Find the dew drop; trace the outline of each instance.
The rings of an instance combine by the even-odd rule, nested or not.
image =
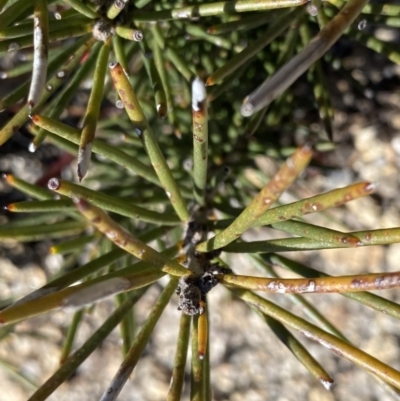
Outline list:
[[[183,167],[185,171],[191,171],[193,167],[193,161],[190,159],[185,159],[183,163]]]
[[[14,52],[20,49],[20,45],[17,43],[11,43],[8,48],[8,52]]]
[[[318,15],[318,8],[315,6],[311,4],[307,7],[307,9],[308,13],[312,16],[314,17]]]
[[[34,143],[32,142],[30,143],[28,148],[29,152],[34,153],[36,151],[36,147]]]
[[[314,281],[310,280],[312,281],[309,281],[307,289],[307,292],[314,292],[315,290],[316,285]]]
[[[55,178],[51,178],[48,182],[48,188],[51,190],[55,190],[59,188],[60,184],[60,183],[59,179],[54,177]]]
[[[51,85],[47,85],[46,88],[48,91],[52,91],[53,90],[53,86]]]
[[[318,208],[317,205],[312,205],[312,208],[315,212]]]
[[[362,20],[358,23],[358,30],[363,30],[365,29],[367,25],[367,21],[364,19]]]
[[[117,100],[115,104],[117,108],[122,109],[124,108],[123,102],[121,100]]]
[[[112,240],[116,238],[117,234],[113,231],[107,231],[106,234],[107,237]]]
[[[64,78],[66,74],[65,75],[65,71],[61,70],[63,71],[60,71],[56,74],[58,78]]]
[[[245,101],[247,100],[245,99],[243,104],[240,109],[240,112],[243,117],[249,117],[254,113],[254,109],[253,105]]]
[[[54,13],[54,18],[57,20],[61,20],[62,19],[62,15],[58,12]]]
[[[183,19],[191,17],[190,16],[190,12],[186,11],[179,11],[178,13],[177,11],[176,17],[179,18]]]
[[[166,191],[166,196],[167,194],[168,198],[171,198],[171,193],[168,191]]]
[[[139,30],[135,30],[133,34],[133,39],[134,41],[138,41],[138,42],[143,40],[143,35],[142,31]]]

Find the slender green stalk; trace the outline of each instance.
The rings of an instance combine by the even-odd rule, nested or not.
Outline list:
[[[250,305],[258,309],[265,314],[275,319],[287,327],[300,332],[310,339],[317,342],[326,347],[336,354],[344,358],[365,369],[369,372],[377,376],[385,382],[394,386],[400,389],[400,372],[383,363],[370,355],[329,333],[294,315],[280,307],[248,291],[244,290],[234,289],[233,292]]]
[[[20,0],[11,5],[4,10],[0,15],[0,27],[3,29],[12,24],[20,18],[20,16],[30,8],[34,9],[33,6],[34,0]]]
[[[72,201],[63,199],[61,200],[55,200],[33,201],[29,201],[21,202],[10,204],[6,206],[7,210],[14,213],[23,213],[40,212],[44,212],[48,213],[56,211],[75,211],[76,209]]]
[[[223,23],[211,26],[207,29],[207,33],[215,35],[241,30],[245,31],[246,30],[254,29],[265,24],[278,16],[274,11],[271,11],[267,13],[254,14],[250,16],[242,18],[238,20]]]
[[[391,3],[385,4],[375,3],[373,4],[369,4],[365,5],[361,12],[364,14],[384,15],[391,16],[400,16],[400,5],[396,4],[389,4]],[[343,4],[343,0],[329,0],[329,2],[339,8],[341,8]]]
[[[64,81],[67,75],[69,75],[78,65],[83,55],[92,45],[94,41],[89,40],[86,44],[80,47],[68,61],[62,66],[63,75],[57,74],[46,83],[46,88],[36,106],[39,107],[44,104],[49,97],[59,88]],[[19,111],[0,131],[0,145],[7,141],[12,135],[22,127],[29,118],[30,110],[29,105],[24,105]]]
[[[26,23],[22,23],[9,27],[0,30],[0,39],[9,39],[16,38],[21,36],[25,36],[32,33],[32,21],[30,18]],[[79,16],[76,18],[70,18],[67,22],[67,20],[58,21],[60,20],[52,20],[48,21],[48,27],[50,31],[54,31],[66,28],[69,26],[73,26],[85,24],[89,22],[87,18],[83,18]],[[8,73],[13,73],[13,70]]]
[[[136,264],[127,268],[116,271],[82,283],[65,288],[57,292],[50,293],[41,297],[22,302],[18,302],[5,309],[0,312],[0,322],[10,323],[47,312],[51,310],[64,307],[69,308],[80,308],[85,305],[91,304],[107,297],[134,289],[141,288],[153,283],[166,274],[146,264]]]
[[[99,116],[101,101],[103,96],[104,84],[111,44],[111,39],[109,39],[103,45],[98,56],[94,74],[92,90],[90,95],[86,112],[84,119],[82,131],[79,146],[77,166],[77,172],[79,180],[80,181],[84,178],[88,170],[90,161],[91,152],[95,135],[97,121]]]
[[[396,288],[400,286],[400,272],[395,272],[391,273],[377,273],[332,277],[318,277],[303,279],[282,279],[235,275],[219,274],[217,277],[220,283],[239,288],[276,293],[287,293],[291,294],[314,293],[351,292],[360,292],[372,290],[379,290]]]
[[[53,293],[67,287],[72,284],[77,282],[102,269],[122,258],[127,253],[123,250],[118,248],[111,251],[77,268],[62,275],[56,275],[50,279],[48,283],[24,297],[12,305],[21,304],[28,301]],[[149,242],[160,236],[163,232],[164,228],[156,228],[140,236],[140,239],[145,242]],[[133,267],[119,270],[119,275],[129,274],[136,269],[143,268],[144,264],[140,265],[139,263]],[[174,257],[178,250],[177,247],[171,247],[163,253],[169,257]]]
[[[333,134],[332,123],[334,116],[334,111],[329,91],[324,73],[322,69],[321,59],[319,60],[309,69],[309,80],[313,87],[314,96],[318,107],[318,111],[329,140],[333,140]],[[304,47],[311,41],[311,33],[307,24],[303,23],[300,27],[300,34]],[[318,16],[325,15],[321,4],[319,4],[320,10],[319,9]],[[325,17],[318,17],[318,20],[322,19]],[[320,3],[320,0],[317,1]]]
[[[117,62],[110,64],[110,72],[115,85],[122,101],[124,103],[125,109],[137,132],[147,153],[156,173],[168,196],[172,205],[180,219],[183,221],[189,220],[189,213],[178,186],[170,170],[162,153],[151,129],[143,113],[142,109],[129,81],[122,68]]]
[[[2,12],[5,5],[7,4],[8,0],[0,0],[0,12]]]
[[[186,81],[191,82],[194,76],[196,75],[192,69],[190,65],[189,67],[187,64],[176,51],[176,50],[171,47],[167,46],[164,52],[165,53],[165,57],[169,59],[182,76],[184,77]]]
[[[181,395],[185,377],[185,369],[188,350],[190,330],[191,320],[191,316],[182,313],[181,315],[179,332],[177,339],[177,346],[175,355],[173,371],[169,389],[167,397],[167,401],[178,401],[181,399]]]
[[[226,229],[209,240],[198,245],[196,249],[202,252],[218,249],[227,245],[235,240],[244,232],[258,222],[267,210],[291,184],[305,168],[308,164],[312,155],[312,150],[307,146],[303,146],[296,151],[294,155],[286,161],[275,175],[263,189],[256,195],[252,201],[236,219]]]
[[[130,312],[132,307],[140,298],[144,293],[146,289],[136,290],[120,307],[118,307],[111,315],[81,347],[71,355],[57,371],[31,396],[28,401],[44,401],[63,383],[69,378],[72,374],[92,353],[96,348],[100,346],[105,339],[122,320],[126,314]]]
[[[135,21],[156,21],[176,19],[190,19],[199,17],[231,14],[237,12],[248,12],[300,6],[308,2],[308,0],[260,0],[256,1],[246,0],[239,0],[235,1],[226,1],[188,6],[169,10],[145,12],[139,12],[135,13],[134,18]]]
[[[252,307],[252,309],[269,327],[279,339],[305,367],[315,379],[318,381],[329,391],[334,383],[334,381],[321,365],[313,357],[307,350],[285,326],[275,319],[263,313],[258,308]]]
[[[218,85],[211,89],[208,93],[208,94],[207,98],[209,102],[212,102],[224,93],[231,88],[232,84],[242,76],[247,70],[252,61],[252,59],[248,61],[239,68],[225,79]]]
[[[265,47],[278,37],[282,32],[286,31],[291,23],[303,14],[303,8],[298,8],[291,12],[286,12],[282,15],[269,27],[263,35],[253,43],[249,45],[241,52],[237,54],[216,71],[210,75],[206,82],[207,87],[220,82],[226,77],[231,74],[248,61],[254,57]]]
[[[31,226],[9,227],[7,225],[0,228],[0,243],[9,240],[24,242],[29,242],[52,238],[63,238],[67,236],[78,234],[82,233],[87,227],[87,223],[82,221],[76,221],[72,222],[59,223],[37,226]]]
[[[60,358],[60,366],[61,364],[62,366],[69,356],[71,352],[78,328],[81,321],[84,313],[84,309],[82,309],[74,313],[70,326],[68,327],[68,331],[62,347]]]
[[[318,23],[320,30],[321,30],[326,26],[329,21],[325,13],[323,5],[321,0],[311,0],[312,7],[316,8],[315,9],[317,14],[316,15]]]
[[[45,87],[47,72],[48,51],[49,37],[48,15],[47,6],[47,0],[35,0],[34,18],[33,21],[34,29],[33,33],[34,39],[34,56],[32,70],[32,76],[29,94],[28,97],[28,104],[32,110],[39,100]]]
[[[286,205],[277,207],[267,211],[255,224],[254,227],[258,226],[267,225],[303,216],[310,213],[320,212],[329,208],[342,205],[352,200],[371,194],[375,189],[377,185],[366,182],[360,182],[346,187],[333,190],[320,195],[308,198]]]
[[[368,0],[349,0],[346,5],[304,49],[287,63],[276,73],[249,95],[245,98],[241,108],[241,112],[243,116],[247,117],[265,107],[281,94],[301,75],[314,63],[326,53],[361,12],[363,8],[368,2]]]
[[[48,187],[52,190],[58,193],[73,199],[79,197],[105,210],[120,214],[121,215],[150,223],[168,225],[175,225],[179,224],[179,220],[176,216],[165,213],[159,213],[141,207],[113,196],[107,195],[98,191],[95,191],[67,181],[56,178],[52,178],[48,183]]]
[[[147,166],[116,147],[111,146],[100,140],[94,139],[92,148],[93,152],[97,153],[143,177],[149,181],[158,185],[160,184],[156,176],[150,167]],[[42,115],[32,115],[32,121],[35,125],[70,141],[76,144],[78,144],[80,140],[80,134],[79,130]]]
[[[341,295],[354,300],[383,313],[387,314],[397,319],[400,319],[400,305],[396,303],[371,293],[365,292],[358,293],[341,293]],[[327,277],[328,275],[303,265],[301,263],[295,262],[280,255],[269,254],[261,256],[268,263],[280,266],[304,277]]]
[[[193,169],[194,191],[194,198],[200,205],[204,206],[205,202],[207,181],[208,155],[208,113],[207,96],[204,84],[200,78],[196,77],[192,84],[192,107],[193,129]]]
[[[127,231],[121,226],[114,221],[105,213],[96,207],[91,205],[82,199],[78,199],[76,203],[79,210],[83,215],[87,219],[101,232],[109,238],[114,244],[137,257],[137,258],[146,262],[171,275],[182,276],[190,274],[190,271],[186,269],[176,262],[167,258],[154,250]]]
[[[107,18],[111,19],[111,20],[116,18],[121,12],[122,11],[129,0],[114,0],[112,4],[109,7],[107,11]]]
[[[117,26],[116,29],[116,34],[123,38],[127,39],[128,40],[132,40],[136,42],[139,42],[143,40],[143,34],[141,30],[135,29],[129,27],[123,26]]]
[[[134,323],[133,310],[120,322],[120,334],[122,342],[122,356],[125,357],[129,351],[133,341],[134,337]],[[128,295],[127,293],[116,294],[115,300],[118,307],[124,302]]]
[[[348,342],[347,338],[332,324],[327,319],[323,314],[319,312],[316,308],[301,295],[293,294],[287,294],[287,296],[294,304],[299,305],[302,311],[316,324],[323,329]],[[268,274],[268,276],[280,279],[280,278],[272,268],[266,260],[257,255],[252,255],[251,260],[258,267]]]
[[[199,323],[198,325],[199,315],[195,315],[192,319],[191,347],[192,352],[191,365],[191,375],[190,398],[191,401],[203,401],[204,395],[204,359],[199,357],[198,352],[199,347],[198,340],[199,336],[198,333]]]
[[[80,39],[75,43],[71,46],[65,49],[59,54],[53,57],[53,59],[49,62],[47,76],[52,76],[61,68],[63,64],[67,62],[70,57],[84,44],[88,41],[88,35]],[[11,107],[25,96],[27,96],[30,84],[30,80],[27,81],[18,86],[15,90],[12,91],[7,95],[0,101],[0,109]],[[29,71],[31,71],[31,65]]]
[[[9,185],[27,195],[35,199],[44,200],[50,200],[54,199],[54,194],[47,190],[37,185],[31,184],[25,181],[10,174],[3,174],[3,177]]]
[[[367,35],[361,32],[352,30],[351,29],[350,34],[351,37],[356,39],[369,48],[377,52],[386,56],[390,60],[400,66],[400,52],[398,48],[395,44],[385,42],[371,35]]]
[[[86,245],[90,243],[95,239],[95,235],[88,235],[88,236],[77,238],[57,244],[51,247],[50,249],[50,253],[53,254],[62,254],[72,252],[74,252],[82,248]]]
[[[305,250],[331,249],[338,248],[347,248],[349,245],[329,242],[323,242],[306,238],[283,238],[285,239],[280,239],[265,241],[241,242],[237,242],[229,245],[224,248],[224,252],[242,253],[240,252],[252,253],[283,252]],[[371,230],[347,233],[353,236],[359,238],[360,242],[363,246],[384,245],[400,242],[400,228],[397,227],[390,229]]]
[[[99,15],[88,6],[81,1],[79,0],[62,0],[66,3],[81,14],[91,19],[95,19],[99,17]]]
[[[204,401],[212,401],[212,394],[210,376],[211,376],[210,353],[210,346],[208,346],[206,350],[204,361]],[[210,328],[209,321],[210,323],[209,314],[209,307],[207,306],[205,310],[207,321],[207,335],[206,333],[208,340],[210,337]]]
[[[82,82],[93,68],[100,48],[100,43],[96,43],[93,47],[88,59],[82,64],[74,74],[70,81],[49,106],[50,111],[48,114],[49,117],[54,119],[59,118],[61,114],[76,93]],[[31,146],[35,149],[43,142],[47,135],[47,131],[41,128],[33,140]],[[77,154],[77,151],[72,154]]]
[[[72,8],[68,9],[66,9],[58,11],[54,13],[54,16],[56,20],[63,20],[78,16],[80,17],[82,16],[79,12]]]
[[[6,371],[10,376],[12,376],[13,381],[14,381],[33,391],[37,389],[38,385],[27,375],[22,372],[20,368],[17,367],[11,363],[7,361],[2,358],[0,358],[0,367]]]
[[[204,359],[205,356],[208,349],[208,317],[206,303],[200,302],[202,309],[203,307],[203,311],[198,317],[198,328],[197,333],[198,337],[197,344],[197,355],[200,359]]]
[[[164,88],[162,84],[161,78],[155,64],[153,57],[149,57],[153,52],[148,45],[146,41],[139,43],[141,50],[142,61],[145,67],[146,72],[150,81],[150,84],[154,93],[154,97],[157,114],[162,118],[165,118],[167,114],[167,103],[166,94]]]
[[[298,221],[290,220],[272,224],[271,226],[276,229],[291,233],[292,234],[316,240],[322,242],[329,242],[340,245],[352,247],[353,246],[359,246],[363,245],[359,238],[351,234],[329,229]]]
[[[54,31],[49,32],[48,37],[49,43],[69,39],[73,37],[77,37],[82,36],[92,31],[92,26],[91,22],[86,24],[81,24],[76,26],[72,25],[66,28]],[[0,42],[0,53],[5,52],[11,52],[27,48],[33,46],[32,35],[28,35],[13,39],[8,39]]]
[[[203,39],[203,40],[223,49],[230,50],[232,47],[232,42],[222,36],[210,35],[208,34],[206,29],[201,27],[197,25],[185,24],[185,29],[188,34],[194,36],[194,37]]]
[[[149,340],[153,330],[160,317],[176,288],[178,282],[176,278],[172,278],[163,291],[136,337],[129,351],[110,384],[99,401],[114,401],[117,397],[134,369],[143,351]]]
[[[125,42],[120,36],[116,35],[114,35],[112,39],[112,42],[114,54],[116,59],[121,65],[124,70],[128,73],[129,71],[129,65],[125,49]]]
[[[165,95],[166,99],[166,111],[168,119],[171,125],[175,126],[176,120],[173,102],[173,98],[171,90],[170,81],[166,68],[164,58],[163,51],[164,45],[158,41],[155,40],[153,44],[153,54],[154,58],[155,66],[159,75]],[[156,24],[152,28],[152,32],[154,37],[161,37],[161,33]]]

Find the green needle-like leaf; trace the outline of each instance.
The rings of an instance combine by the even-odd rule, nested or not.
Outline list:
[[[265,10],[300,6],[308,2],[308,0],[260,0],[256,1],[248,0],[239,0],[237,1],[225,1],[195,5],[168,10],[166,10],[155,12],[139,12],[135,13],[134,18],[135,21],[157,21],[175,19],[189,19],[199,17],[219,15],[224,15],[236,12],[245,12]]]
[[[127,300],[119,307],[114,312],[86,342],[66,360],[62,366],[30,397],[28,401],[43,401],[59,387],[63,383],[68,379],[71,375],[92,353],[96,348],[100,346],[105,339],[122,320],[126,314],[130,312],[132,307],[140,298],[144,293],[146,289],[140,289],[131,294]]]
[[[371,293],[365,292],[361,292],[359,293],[342,293],[340,294],[346,297],[355,300],[367,306],[389,315],[397,319],[400,319],[400,305],[396,304],[396,303]],[[299,274],[304,277],[326,277],[329,275],[303,265],[301,263],[295,262],[280,255],[267,254],[262,256],[267,262],[272,263]]]
[[[252,307],[253,311],[264,321],[279,339],[293,354],[304,366],[311,374],[314,377],[329,391],[332,386],[335,382],[324,369],[313,357],[299,341],[287,330],[283,324],[261,312],[260,309]]]
[[[89,40],[86,44],[78,49],[74,54],[73,58],[67,61],[62,68],[63,73],[62,75],[58,74],[50,79],[46,84],[46,89],[41,96],[36,107],[40,107],[62,84],[67,76],[78,66],[84,53],[93,45],[93,41]],[[0,145],[7,141],[29,118],[30,109],[29,105],[25,105],[0,131]]]
[[[265,107],[282,93],[286,89],[315,62],[322,57],[339,38],[361,12],[363,8],[368,2],[368,0],[349,0],[346,5],[304,49],[287,63],[276,73],[258,88],[245,98],[241,110],[242,115],[247,117],[258,111]]]
[[[249,291],[244,290],[234,289],[233,292],[250,305],[258,309],[265,314],[275,319],[287,327],[300,332],[310,339],[317,342],[326,347],[336,354],[344,358],[365,369],[369,372],[377,376],[385,382],[394,386],[400,389],[400,372],[383,363],[370,355],[329,333],[294,315],[280,307],[268,301]]]
[[[188,315],[182,313],[180,321],[180,326],[178,335],[177,340],[177,345],[174,362],[170,387],[167,397],[167,401],[178,401],[181,399],[181,395],[184,382],[185,374],[185,369],[187,357],[189,341],[190,329],[192,317]]]
[[[80,139],[77,166],[77,172],[79,180],[80,181],[84,178],[88,170],[90,161],[91,152],[95,135],[96,125],[99,115],[101,101],[103,94],[104,83],[107,67],[111,44],[111,38],[104,43],[99,53],[95,69],[95,73],[93,83],[92,90],[90,95],[86,112],[84,119],[82,131]]]
[[[97,229],[109,238],[114,244],[132,254],[138,258],[152,265],[169,274],[180,276],[191,274],[192,273],[178,263],[165,257],[135,237],[114,221],[105,213],[96,207],[91,205],[82,199],[78,199],[76,204],[79,210],[90,223],[94,225]]]
[[[136,337],[131,348],[126,356],[119,369],[112,380],[109,386],[101,398],[101,401],[114,401],[117,397],[134,369],[143,351],[150,338],[152,332],[157,322],[175,290],[177,285],[177,279],[172,277],[170,281],[163,291]]]
[[[139,136],[153,166],[155,171],[169,198],[171,203],[180,219],[184,221],[188,220],[189,214],[185,203],[183,199],[179,188],[169,168],[151,129],[144,115],[139,102],[126,75],[121,66],[117,63],[110,64],[110,72],[115,85],[129,117],[133,124],[135,129]]]
[[[134,172],[137,174],[142,176],[151,182],[160,185],[158,180],[152,169],[121,150],[115,147],[111,146],[100,140],[94,139],[92,148],[93,152],[97,153]],[[34,115],[32,118],[32,122],[37,126],[64,138],[76,144],[79,144],[80,133],[79,130],[57,121],[41,115]]]
[[[312,155],[311,149],[307,146],[303,146],[297,150],[295,154],[290,158],[286,162],[269,182],[256,196],[250,204],[234,221],[230,226],[213,238],[197,246],[197,250],[203,252],[221,248],[232,242],[236,239],[244,232],[255,224],[281,195],[298,176],[308,164]]]
[[[72,222],[58,223],[53,224],[36,226],[31,226],[9,227],[6,225],[0,228],[0,242],[13,240],[13,241],[17,240],[23,242],[37,241],[42,239],[57,238],[64,238],[68,236],[82,233],[86,229],[88,224],[83,221],[76,221]]]
[[[190,401],[203,401],[204,397],[204,359],[200,358],[198,354],[199,343],[198,342],[199,335],[198,334],[198,321],[200,317],[196,314],[192,319],[191,346],[192,353],[191,364],[191,373],[190,396]]]
[[[86,200],[96,206],[108,211],[114,212],[124,216],[156,224],[171,225],[175,225],[179,224],[179,218],[163,213],[154,212],[136,205],[130,202],[122,200],[116,197],[110,196],[97,191],[95,191],[73,183],[55,178],[52,178],[48,184],[49,188],[58,193],[66,196],[70,198],[77,198],[79,197]]]
[[[70,326],[68,327],[68,331],[64,342],[62,348],[60,358],[60,365],[63,365],[69,356],[70,355],[77,332],[84,313],[84,309],[82,309],[74,313]]]

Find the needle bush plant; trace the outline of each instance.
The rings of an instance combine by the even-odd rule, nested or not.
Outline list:
[[[11,58],[22,54],[25,61],[1,73],[3,79],[20,78],[12,90],[1,98],[0,105],[14,114],[0,130],[0,145],[12,139],[15,134],[26,129],[31,135],[31,152],[49,142],[76,159],[76,180],[49,176],[47,188],[7,173],[3,176],[9,185],[26,194],[28,200],[7,205],[9,222],[0,228],[1,242],[53,240],[52,253],[72,256],[74,268],[57,273],[47,284],[19,300],[8,300],[0,312],[3,342],[21,320],[60,308],[75,308],[58,370],[30,396],[29,401],[44,400],[66,381],[119,324],[125,358],[100,400],[115,400],[134,369],[167,303],[176,302],[181,318],[170,387],[166,399],[181,400],[188,350],[191,346],[190,381],[190,400],[212,400],[208,313],[215,305],[207,303],[207,294],[221,284],[249,306],[325,388],[330,389],[334,380],[300,342],[303,335],[366,370],[393,395],[400,397],[400,372],[351,344],[318,308],[300,294],[335,292],[399,320],[400,305],[368,291],[400,287],[400,272],[383,272],[346,276],[328,275],[279,254],[283,252],[332,249],[391,244],[400,241],[400,228],[342,232],[304,222],[303,216],[336,207],[373,193],[375,184],[361,182],[286,204],[279,203],[279,197],[300,177],[314,157],[334,148],[332,122],[333,110],[327,82],[328,71],[334,65],[353,84],[351,75],[342,68],[340,53],[334,46],[340,46],[342,36],[375,50],[399,64],[400,54],[396,46],[378,39],[369,23],[397,26],[400,16],[400,5],[368,4],[368,0],[256,0],[214,2],[143,0],[88,1],[80,0],[0,0],[0,52]],[[118,307],[80,348],[73,351],[76,332],[90,304],[115,295]],[[135,330],[132,309],[148,288],[165,276],[169,278],[143,325]],[[299,316],[265,298],[262,292],[294,294],[309,317]],[[239,252],[249,265],[260,269],[259,277],[236,275],[226,255]],[[246,242],[241,234],[264,227],[290,234],[278,239]],[[271,156],[279,167],[269,178],[257,171],[253,160],[258,156]],[[294,112],[301,105],[318,112],[321,130],[310,129],[306,119],[295,117]],[[97,248],[87,263],[78,264],[79,256],[90,243]],[[266,130],[274,130],[290,141],[267,142],[263,135]],[[292,271],[295,278],[279,278],[276,266]],[[306,91],[292,89],[299,78],[308,84]],[[251,166],[258,178],[250,181],[244,171]]]

